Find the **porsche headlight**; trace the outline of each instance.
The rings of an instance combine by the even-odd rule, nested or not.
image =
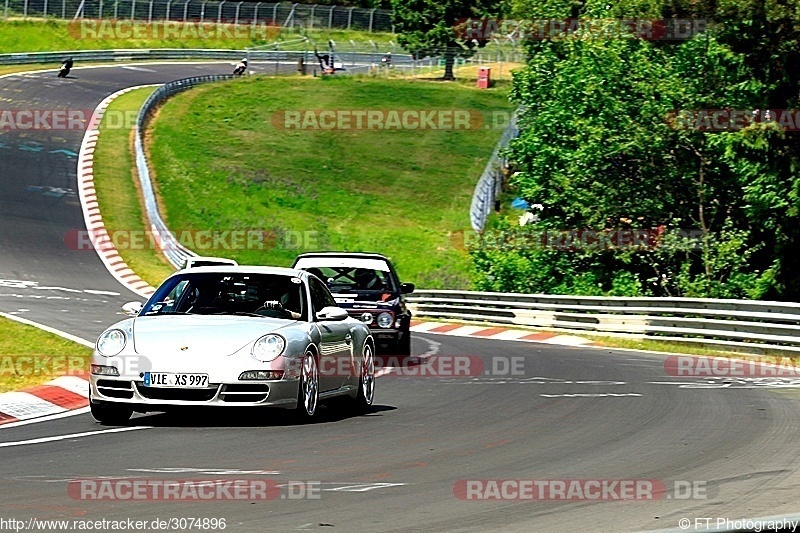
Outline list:
[[[255,343],[252,349],[252,356],[257,360],[263,362],[272,361],[283,353],[286,345],[285,339],[279,335],[273,334],[268,334],[258,339]]]
[[[97,342],[97,350],[100,355],[107,357],[118,355],[122,351],[126,344],[126,337],[124,332],[119,329],[112,329],[103,333],[99,338]]]
[[[387,312],[382,312],[378,317],[377,321],[378,325],[382,328],[390,328],[393,322],[393,318],[392,314]]]

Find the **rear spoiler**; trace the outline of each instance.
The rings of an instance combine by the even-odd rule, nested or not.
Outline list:
[[[207,266],[238,266],[238,263],[234,260],[225,258],[211,257],[195,256],[187,258],[184,267],[186,269]]]

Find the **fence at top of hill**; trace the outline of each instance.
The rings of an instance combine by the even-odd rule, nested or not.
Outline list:
[[[238,1],[170,0],[0,0],[0,16],[5,19],[14,18],[34,18],[49,17],[72,20],[83,19],[108,19],[145,21],[149,23],[160,21],[230,24],[261,24],[286,28],[325,29],[348,29],[375,32],[391,32],[393,28],[391,21],[391,10],[369,9],[345,6],[300,4],[288,2],[282,3],[247,2]]]

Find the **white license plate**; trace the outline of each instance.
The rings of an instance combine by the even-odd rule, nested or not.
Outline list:
[[[204,388],[208,386],[208,374],[202,374],[168,373],[152,372],[144,372],[144,386],[151,387],[191,388]]]

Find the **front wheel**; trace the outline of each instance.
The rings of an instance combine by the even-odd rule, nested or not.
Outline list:
[[[370,410],[374,400],[375,384],[375,364],[373,350],[371,344],[364,344],[362,362],[357,395],[353,402],[354,411],[358,413],[364,413]]]
[[[92,415],[96,421],[104,425],[123,425],[129,420],[133,413],[133,409],[122,406],[98,404],[90,401],[90,410]]]
[[[296,414],[302,419],[308,420],[313,418],[317,411],[319,396],[319,373],[316,359],[313,353],[307,351],[303,358],[301,366],[301,372],[298,390],[298,398],[296,410]]]

